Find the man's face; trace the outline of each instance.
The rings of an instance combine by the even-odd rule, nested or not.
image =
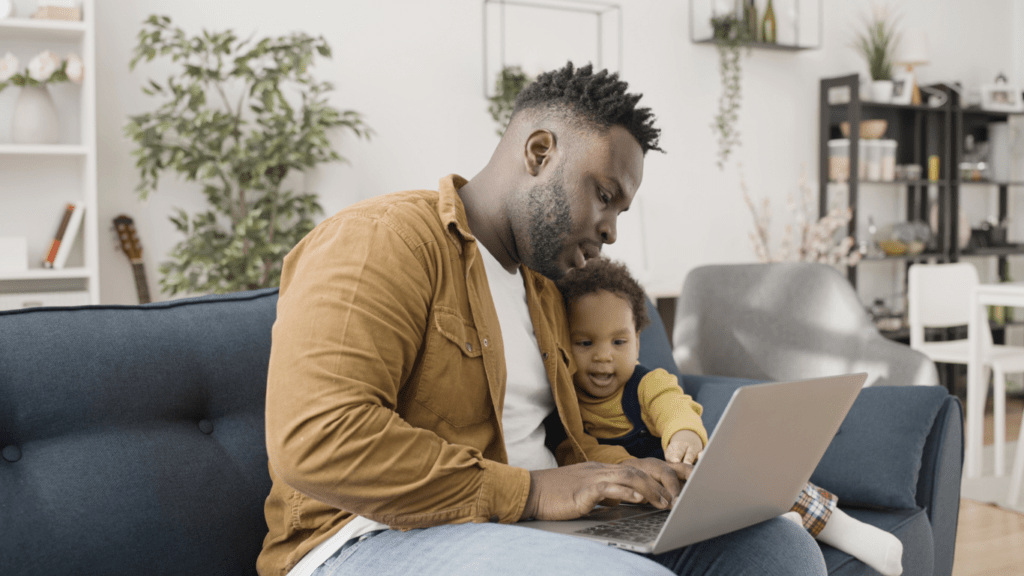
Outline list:
[[[604,290],[581,296],[568,307],[571,334],[572,350],[577,367],[573,380],[577,387],[595,397],[602,398],[613,394],[629,380],[637,363],[639,351],[639,338],[636,331],[631,306],[624,298]]]
[[[616,236],[616,220],[619,214],[628,209],[642,181],[643,155],[640,145],[625,128],[614,126],[604,132],[588,131],[570,145],[562,144],[559,162],[545,170],[543,177],[516,203],[513,226],[519,255],[523,264],[553,280],[561,279],[569,269],[582,267],[586,259],[598,256],[603,244],[615,242]]]

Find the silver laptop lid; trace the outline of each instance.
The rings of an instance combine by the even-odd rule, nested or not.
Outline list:
[[[866,380],[865,373],[790,382],[759,384],[740,387],[735,391],[691,477],[686,483],[655,544],[653,552],[660,553],[746,527],[789,511],[829,445]]]

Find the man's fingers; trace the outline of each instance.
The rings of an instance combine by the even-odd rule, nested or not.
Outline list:
[[[664,486],[643,470],[632,466],[621,466],[617,469],[621,477],[617,479],[618,483],[635,491],[641,496],[641,500],[645,499],[653,505],[663,507],[668,505],[672,496]],[[628,501],[635,501],[628,498],[622,498]]]
[[[671,463],[662,463],[656,460],[651,461],[657,464],[655,475],[656,479],[664,486],[673,498],[680,492],[681,488],[678,475],[671,465],[676,464],[680,464],[679,462]]]
[[[688,479],[693,470],[694,466],[690,464],[681,462],[679,463],[666,463],[666,465],[672,469],[676,474],[678,480],[684,480]]]
[[[677,495],[681,489],[681,486],[676,471],[671,467],[676,466],[683,466],[681,463],[675,464],[668,463],[663,460],[655,458],[646,458],[644,459],[635,459],[624,462],[626,466],[631,467],[645,474],[647,478],[653,479],[657,487],[664,498],[669,501]],[[655,500],[650,501],[656,504]]]
[[[696,461],[698,452],[692,447],[688,447],[686,454],[682,461],[687,464],[694,464]]]
[[[594,501],[588,508],[592,508],[603,501],[614,500],[635,503],[640,503],[645,499],[643,495],[629,486],[613,482],[601,482],[594,485],[594,490],[592,496],[589,500]]]

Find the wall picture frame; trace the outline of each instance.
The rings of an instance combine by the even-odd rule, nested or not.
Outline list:
[[[910,71],[903,71],[893,75],[893,93],[891,103],[907,105],[911,104],[915,82],[914,74]]]
[[[981,99],[981,108],[986,110],[1004,112],[1020,112],[1024,111],[1024,99],[1020,88],[1006,83],[995,83],[997,84],[984,85],[980,87]]]

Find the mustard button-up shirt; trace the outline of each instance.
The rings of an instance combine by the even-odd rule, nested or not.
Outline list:
[[[348,207],[317,226],[285,257],[267,383],[266,433],[272,489],[264,507],[269,530],[257,566],[261,576],[285,575],[304,555],[358,515],[404,530],[453,523],[518,520],[524,509],[530,482],[528,471],[508,465],[501,426],[506,374],[501,332],[483,266],[457,190],[467,181],[453,174],[440,180],[439,191],[411,191],[376,197]],[[551,281],[523,266],[528,307],[558,412],[568,437],[555,453],[561,465],[589,460],[617,463],[630,458],[622,447],[601,445],[584,431],[572,380],[575,367],[565,345],[570,340],[562,297]]]

